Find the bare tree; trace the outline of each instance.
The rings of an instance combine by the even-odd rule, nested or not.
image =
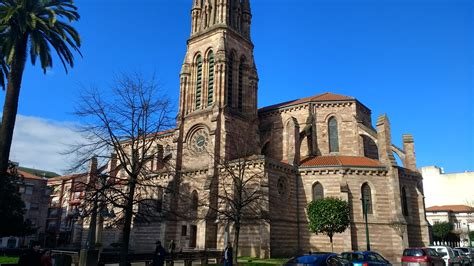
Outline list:
[[[257,224],[269,220],[268,205],[268,180],[265,170],[265,161],[264,156],[256,154],[254,141],[247,138],[245,132],[241,132],[230,135],[228,138],[227,150],[232,153],[220,158],[214,157],[217,167],[217,183],[214,188],[210,190],[209,198],[204,198],[203,205],[216,215],[218,221],[225,224],[226,228],[233,225],[233,241],[234,263],[237,263],[237,258],[239,250],[239,240],[242,227],[246,224]],[[210,153],[211,158],[214,155]]]
[[[170,115],[171,107],[168,99],[159,94],[159,89],[153,80],[148,81],[138,74],[129,75],[125,74],[116,79],[111,88],[110,93],[94,88],[85,91],[81,96],[75,114],[81,119],[82,125],[80,129],[85,136],[86,142],[75,146],[72,152],[76,154],[79,162],[74,169],[86,164],[93,157],[99,159],[98,165],[91,167],[90,178],[82,184],[87,192],[86,196],[85,213],[91,217],[91,224],[95,222],[95,218],[105,207],[110,206],[114,210],[118,210],[115,220],[120,223],[122,230],[121,257],[120,266],[126,266],[129,247],[132,220],[141,214],[138,206],[148,208],[157,207],[157,187],[153,182],[151,174],[159,168],[165,168],[163,154],[163,147],[157,144],[161,132],[173,126],[172,119]]]

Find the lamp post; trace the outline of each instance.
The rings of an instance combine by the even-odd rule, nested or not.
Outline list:
[[[363,197],[362,196],[361,201],[362,201],[363,213],[365,221],[366,240],[367,246],[367,251],[370,251],[370,239],[369,235],[368,218],[368,199],[367,199]]]

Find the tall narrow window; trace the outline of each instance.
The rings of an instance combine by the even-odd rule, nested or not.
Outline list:
[[[202,57],[199,55],[197,59],[197,72],[196,89],[196,93],[195,97],[196,97],[195,101],[196,109],[199,109],[201,106],[201,102],[202,84],[202,68],[203,66]]]
[[[162,187],[158,187],[157,190],[156,208],[157,213],[158,212],[161,212],[163,207],[163,189]]]
[[[241,112],[243,108],[243,86],[244,66],[245,60],[246,59],[242,58],[239,67],[239,73],[238,80],[239,84],[238,91],[238,110]]]
[[[408,216],[409,215],[408,210],[408,201],[407,196],[406,189],[404,186],[402,189],[401,198],[402,208],[402,212],[404,216]]]
[[[313,191],[312,189],[313,195],[313,201],[314,201],[325,198],[324,197],[324,189],[321,183],[318,182],[313,185]]]
[[[214,56],[212,50],[209,54],[208,58],[209,66],[208,70],[209,70],[208,90],[207,105],[210,106],[211,106],[213,102],[214,84]]]
[[[373,214],[371,191],[371,190],[370,186],[366,183],[365,182],[362,186],[361,190],[362,194],[362,199],[363,209],[363,211],[365,206],[367,213],[368,214]]]
[[[329,146],[329,151],[332,152],[339,152],[338,133],[338,126],[337,121],[335,117],[331,117],[329,120],[328,124]]]
[[[230,107],[232,107],[233,97],[233,72],[234,58],[233,54],[231,54],[228,61],[227,72],[227,105]]]
[[[198,210],[198,194],[196,190],[194,190],[191,194],[191,200],[190,205],[191,215],[195,217],[197,216]]]

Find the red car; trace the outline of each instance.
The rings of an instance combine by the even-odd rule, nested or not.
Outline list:
[[[445,264],[443,259],[434,249],[425,247],[419,248],[408,248],[404,250],[402,258],[402,266],[444,266]]]

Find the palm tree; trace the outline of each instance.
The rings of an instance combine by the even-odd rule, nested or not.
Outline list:
[[[0,58],[4,61],[0,76],[5,75],[8,81],[6,91],[0,135],[0,174],[5,174],[7,169],[8,161],[17,111],[21,83],[26,61],[29,56],[34,66],[38,57],[44,72],[53,65],[51,53],[51,47],[55,50],[66,71],[68,66],[73,67],[74,63],[74,58],[71,48],[80,54],[79,48],[81,43],[79,35],[75,29],[68,24],[79,19],[77,8],[71,0],[0,0]],[[60,21],[67,20],[67,22]]]
[[[3,58],[0,57],[0,88],[1,86],[4,90],[5,88],[5,78],[8,73],[8,67]],[[0,41],[1,43],[1,38]]]

